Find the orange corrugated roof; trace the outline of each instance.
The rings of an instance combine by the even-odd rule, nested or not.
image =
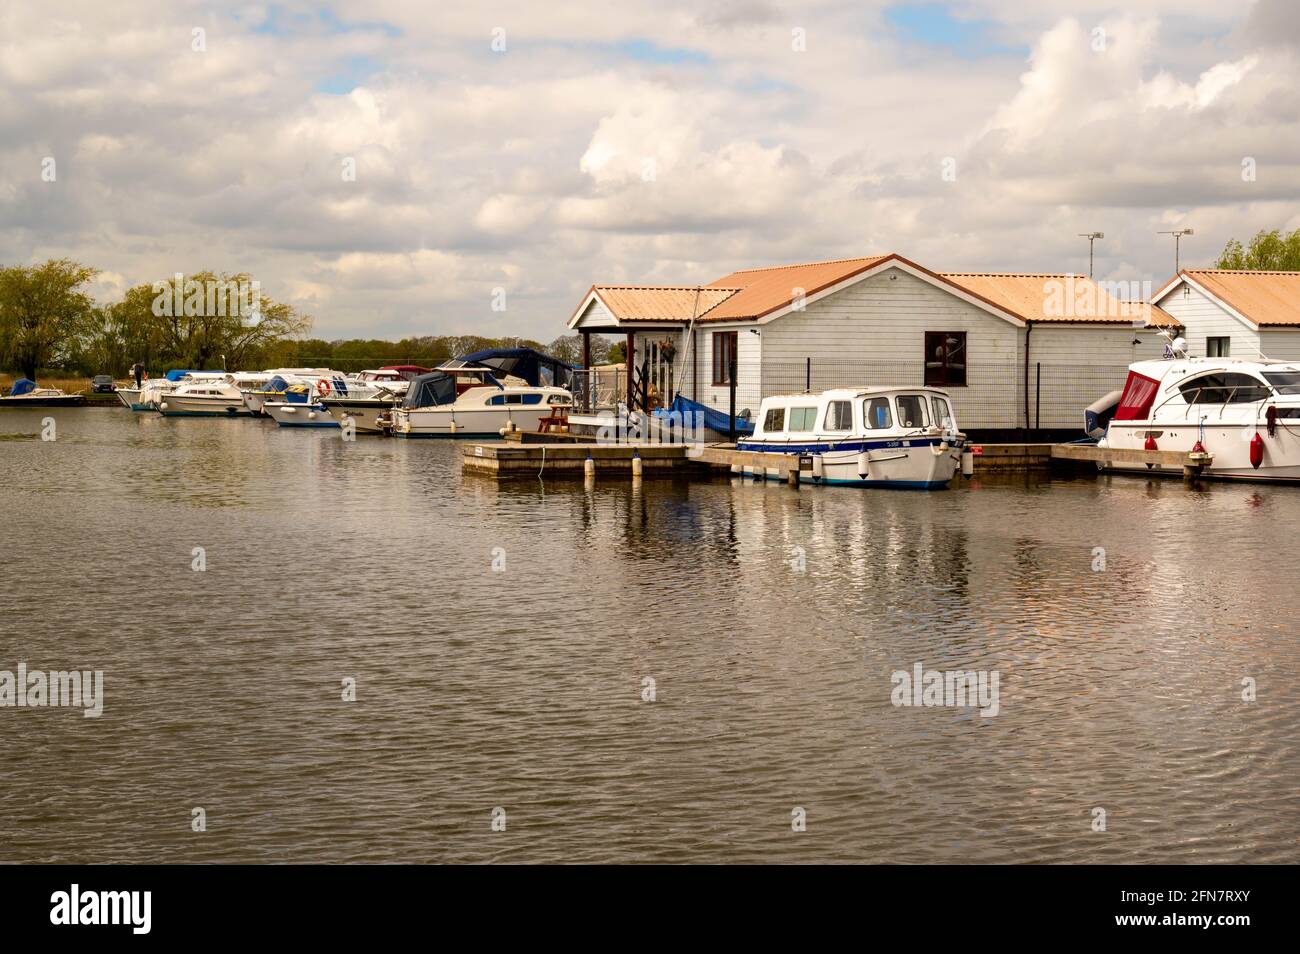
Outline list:
[[[708,287],[722,289],[739,289],[703,315],[702,321],[753,320],[790,305],[800,289],[806,298],[877,265],[892,256],[881,255],[869,257],[750,269],[734,272],[711,283]]]
[[[1180,272],[1258,326],[1300,326],[1300,272],[1251,270],[1191,269]]]
[[[700,315],[737,293],[738,289],[732,288],[673,286],[642,286],[596,285],[593,290],[618,321],[689,321],[693,314]]]
[[[1182,328],[1182,323],[1156,304],[1134,302],[1133,305],[1145,305],[1148,309],[1148,325],[1152,327],[1161,327]]]
[[[1086,276],[1049,273],[955,273],[947,272],[940,275],[968,291],[1025,320],[1036,322],[1111,322],[1129,324],[1137,315],[1132,307],[1111,295],[1102,287]]]

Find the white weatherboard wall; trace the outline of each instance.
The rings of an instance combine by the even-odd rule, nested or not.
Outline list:
[[[749,408],[751,420],[757,416],[760,400],[761,363],[763,349],[762,334],[752,334],[751,329],[763,330],[755,324],[696,323],[696,345],[699,350],[697,379],[699,402],[724,412],[728,409],[729,387],[715,386],[713,380],[714,333],[733,331],[737,333],[737,414]],[[691,360],[687,359],[677,370],[682,392],[688,395],[692,394]],[[678,354],[684,358],[683,349],[679,348]]]
[[[1295,361],[1300,361],[1300,329],[1288,329],[1264,330],[1259,334],[1260,347],[1265,357],[1276,360]],[[1237,355],[1234,350],[1234,355],[1247,358],[1251,358],[1256,356],[1247,354]]]
[[[835,386],[920,385],[924,380],[924,335],[926,331],[965,331],[967,338],[967,386],[950,388],[959,425],[966,428],[1012,428],[1021,422],[1023,403],[1020,390],[1023,329],[900,269],[890,268],[762,326],[762,396],[804,389],[804,361],[811,356],[813,391]]]
[[[1121,389],[1126,381],[1128,365],[1134,361],[1161,357],[1166,339],[1149,330],[1136,330],[1127,325],[1057,324],[1040,322],[1035,324],[1029,337],[1030,363],[1029,374],[1030,418],[1036,428],[1082,428],[1083,411],[1089,404],[1113,390]]]
[[[1176,287],[1155,303],[1179,321],[1183,326],[1190,354],[1194,356],[1206,356],[1206,337],[1228,336],[1231,340],[1230,356],[1250,359],[1257,357],[1260,344],[1259,333],[1225,310],[1211,298],[1185,282]]]
[[[593,299],[579,317],[575,330],[593,327],[608,327],[617,324],[608,309],[599,299]]]

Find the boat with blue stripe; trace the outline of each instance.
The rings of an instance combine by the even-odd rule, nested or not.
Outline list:
[[[831,389],[823,392],[779,395],[763,398],[754,435],[736,444],[738,450],[812,457],[810,469],[802,470],[801,481],[815,484],[906,489],[941,489],[947,487],[960,465],[967,438],[958,428],[948,392],[932,387],[868,387]],[[784,472],[770,468],[752,476],[784,479]],[[733,467],[733,472],[753,473],[749,468]]]

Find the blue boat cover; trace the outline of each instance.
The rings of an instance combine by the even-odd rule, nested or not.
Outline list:
[[[17,396],[26,394],[32,392],[36,387],[35,382],[24,377],[16,379],[11,389],[10,396]]]
[[[489,349],[460,356],[459,360],[469,363],[477,363],[498,372],[499,376],[512,375],[522,379],[530,386],[551,386],[568,387],[572,366],[558,359],[529,348]]]
[[[653,413],[657,417],[665,417],[673,412],[679,414],[683,423],[689,425],[698,420],[694,415],[698,413],[703,415],[704,425],[711,430],[723,434],[728,433],[728,417],[726,413],[688,399],[678,393],[669,409],[658,409]],[[737,417],[735,421],[735,431],[737,435],[751,435],[756,427],[753,422]]]
[[[404,408],[418,408],[453,404],[457,398],[455,378],[447,373],[435,371],[427,374],[417,376],[412,379],[403,403]]]
[[[165,376],[167,381],[174,382],[180,381],[186,376],[195,372],[189,369],[172,369],[167,371]]]
[[[289,387],[288,383],[282,376],[275,375],[266,384],[264,390],[276,392],[283,392]]]

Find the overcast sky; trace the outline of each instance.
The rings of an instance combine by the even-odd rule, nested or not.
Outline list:
[[[0,264],[69,256],[104,269],[94,292],[106,301],[131,285],[204,268],[250,272],[269,294],[305,309],[322,337],[465,333],[555,338],[591,283],[706,283],[737,268],[898,252],[938,271],[1087,271],[1087,231],[1099,230],[1097,278],[1162,283],[1173,271],[1172,240],[1157,230],[1194,226],[1182,249],[1184,265],[1210,265],[1227,239],[1300,223],[1300,17],[1285,0],[1238,4],[1215,0],[916,4],[758,0],[448,3],[372,0],[365,3],[232,5],[165,0],[0,0]],[[492,310],[496,288],[505,289],[505,311]]]

